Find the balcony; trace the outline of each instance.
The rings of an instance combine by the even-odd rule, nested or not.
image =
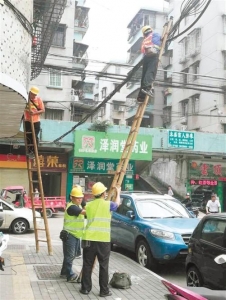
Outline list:
[[[89,25],[89,20],[88,16],[89,8],[87,7],[80,6],[76,6],[75,11],[74,29],[75,32],[79,32],[82,33],[83,38],[88,29]]]
[[[73,68],[86,69],[84,68],[88,65],[87,54],[88,45],[82,44],[83,43],[78,43],[74,41],[73,50],[73,57],[74,55],[72,62],[72,66]]]
[[[127,52],[129,53],[128,63],[130,64],[134,64],[136,59],[141,55],[141,52],[140,51],[143,38],[141,36],[130,48]]]

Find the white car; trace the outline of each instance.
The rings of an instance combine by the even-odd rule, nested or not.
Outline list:
[[[3,217],[3,222],[1,226],[0,225],[0,230],[3,229],[7,229],[11,230],[14,234],[21,234],[25,233],[30,229],[34,229],[33,218],[32,210],[28,208],[17,208],[4,201],[3,199],[0,199],[0,221]],[[43,224],[43,220],[38,218],[37,219],[37,228],[41,228]],[[36,217],[41,217],[40,213],[36,211],[35,214]]]

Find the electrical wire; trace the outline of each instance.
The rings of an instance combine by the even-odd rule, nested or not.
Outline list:
[[[22,13],[8,0],[4,0],[4,4],[6,4],[13,12],[16,16],[19,21],[28,33],[32,36],[33,34],[33,29],[32,25]]]

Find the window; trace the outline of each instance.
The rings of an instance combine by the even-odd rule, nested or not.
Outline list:
[[[56,120],[63,120],[63,115],[64,111],[59,109],[58,111],[58,109],[54,109],[46,108],[45,110],[44,117],[45,119]]]
[[[199,104],[200,96],[201,95],[197,94],[193,96],[192,97],[192,114],[197,114],[199,111]]]
[[[104,87],[101,92],[102,96],[102,98],[105,98],[107,93],[107,89],[108,88]]]
[[[224,65],[224,70],[226,70],[226,51],[223,51],[223,55]]]
[[[205,241],[210,242],[214,244],[222,247],[226,247],[226,222],[222,220],[212,219],[208,219],[204,224],[201,235],[201,239]]]
[[[49,86],[53,87],[57,87],[56,88],[58,87],[61,88],[62,86],[62,76],[60,71],[50,70],[49,82]]]
[[[118,83],[114,83],[114,89],[115,89],[120,85]],[[120,90],[119,89],[119,91],[120,91]]]
[[[113,124],[115,125],[119,125],[120,120],[118,119],[113,119]]]
[[[65,45],[66,28],[66,25],[64,24],[59,24],[59,25],[56,31],[52,42],[52,46],[64,47]]]
[[[126,214],[129,210],[130,211],[134,212],[133,204],[131,200],[126,198],[121,200],[123,201],[122,202],[120,206],[118,207],[117,212],[122,215],[126,216]]]
[[[119,111],[119,107],[121,107],[117,104],[113,104],[115,105],[113,107],[114,111]]]
[[[223,20],[223,33],[226,34],[226,15],[224,15],[222,16]]]
[[[93,92],[93,90],[94,84],[90,83],[84,83],[83,88],[84,93],[88,93],[92,94]]]
[[[179,105],[180,103],[180,109],[181,117],[187,116],[188,112],[188,101],[190,100],[187,99],[180,101]]]
[[[99,101],[99,94],[95,94],[94,97],[94,101]]]
[[[196,29],[192,31],[189,35],[189,52],[191,53],[188,53],[192,56],[197,54],[200,53],[201,43],[201,30],[200,28],[196,28]]]
[[[187,73],[189,72],[189,68],[185,68],[187,69],[182,70],[182,74],[183,72],[182,77],[182,81],[185,86],[189,81],[188,75],[189,76]]]
[[[163,110],[163,122],[164,124],[171,123],[171,110],[172,110],[171,106],[167,106],[169,107],[165,107]]]
[[[199,73],[199,66],[200,62],[199,61],[195,63],[191,66],[192,73],[194,74],[192,78],[193,82],[194,81],[198,79],[198,76],[197,76]]]

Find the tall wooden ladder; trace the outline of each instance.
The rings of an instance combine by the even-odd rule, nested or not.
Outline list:
[[[48,247],[48,254],[51,255],[53,254],[50,235],[47,217],[45,205],[44,194],[40,166],[39,155],[38,150],[35,133],[34,124],[31,117],[31,132],[27,132],[25,126],[25,120],[24,123],[24,136],[26,153],[27,161],[27,165],[29,184],[29,189],[33,215],[33,220],[35,236],[36,248],[36,252],[38,253],[40,249],[39,246],[39,242],[46,242]],[[35,207],[36,209],[35,201],[34,184],[38,184],[39,190],[39,196],[41,199],[43,221],[44,219],[44,228],[39,228],[37,225],[37,219],[42,217],[36,216]],[[34,150],[34,154],[35,158],[33,159],[29,158],[28,154],[29,154],[28,148],[33,146]],[[27,134],[32,134],[32,140],[31,144],[27,144]],[[36,171],[38,179],[33,181],[32,171]],[[45,233],[45,238],[39,237],[42,231]],[[31,111],[31,104],[29,98],[28,103],[29,111]],[[33,161],[33,166],[31,165]]]
[[[147,95],[146,94],[144,102],[140,103],[139,104],[138,108],[131,127],[126,143],[123,151],[112,182],[108,195],[108,200],[110,200],[115,197],[115,191],[114,187],[116,186],[120,187],[122,184],[124,177],[126,173],[127,167],[136,141],[137,135],[139,131],[141,122],[146,108],[149,101],[149,96]],[[160,63],[161,59],[165,46],[170,29],[172,25],[173,20],[171,17],[170,19],[164,26],[162,36],[162,43],[159,55],[159,61]]]

